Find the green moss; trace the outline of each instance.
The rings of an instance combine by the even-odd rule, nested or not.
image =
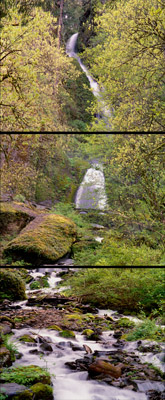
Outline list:
[[[82,334],[87,336],[88,337],[89,337],[94,334],[94,331],[90,329],[86,329],[84,330],[83,330]]]
[[[18,339],[20,340],[18,341],[28,342],[32,343],[36,343],[35,339],[33,338],[29,335],[24,335]]]
[[[36,383],[36,384],[30,387],[35,396],[34,395],[35,400],[53,400],[53,390],[51,386],[46,384],[38,383]]]
[[[12,400],[33,400],[34,398],[33,392],[29,389],[28,391],[28,389],[19,394],[13,397],[12,396]]]
[[[66,254],[70,249],[72,244],[75,240],[76,236],[76,226],[73,221],[68,218],[61,215],[49,214],[51,215],[43,215],[38,217],[33,221],[24,229],[21,232],[18,237],[13,240],[8,244],[4,250],[4,255],[6,256],[10,255],[13,257],[17,258],[21,256],[24,259],[28,261],[34,260],[34,257],[41,260],[42,259],[45,261],[55,261]]]
[[[58,326],[56,325],[52,325],[46,328],[49,329],[58,331],[62,331],[62,329]]]
[[[41,286],[39,282],[37,281],[33,281],[30,285],[30,289],[33,290],[33,289],[37,289],[41,288]]]
[[[66,315],[66,318],[70,320],[75,320],[73,319],[78,320],[82,320],[82,315],[80,315],[76,313],[77,314],[72,314]]]
[[[64,330],[60,332],[59,331],[59,335],[66,338],[75,338],[75,335],[73,331],[68,330]]]
[[[38,383],[38,382],[49,385],[51,381],[50,376],[50,374],[43,368],[41,368],[35,365],[25,366],[18,365],[17,367],[13,367],[6,369],[4,369],[1,375],[1,379],[5,380],[6,384],[8,382],[14,382],[19,384],[28,385]]]
[[[130,328],[135,326],[135,324],[132,320],[131,322],[128,318],[122,318],[117,321],[117,325],[119,325],[121,327]]]
[[[12,272],[9,270],[0,269],[0,300],[2,301],[6,298],[12,301],[17,300],[22,300],[26,299],[25,289],[25,285],[23,281],[20,277],[18,273],[16,271]]]

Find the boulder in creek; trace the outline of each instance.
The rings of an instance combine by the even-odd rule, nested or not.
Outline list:
[[[113,365],[108,362],[101,360],[96,360],[96,361],[92,363],[89,367],[88,371],[91,376],[100,374],[109,375],[117,379],[122,376],[122,369],[125,368],[124,364],[121,363],[116,366]]]
[[[20,395],[18,394],[23,393],[27,390],[26,386],[22,385],[13,382],[9,383],[1,384],[0,391],[1,396],[3,394],[7,396],[7,398],[12,398],[13,400],[13,396]],[[26,397],[25,395],[24,399],[26,400],[26,398],[28,399],[33,398],[33,393],[31,390],[32,396],[30,397]]]
[[[70,251],[72,245],[76,239],[76,226],[72,220],[68,218],[61,215],[51,214],[44,214],[37,217],[24,228],[17,237],[8,243],[3,252],[4,257],[9,256],[16,260],[22,259],[26,262],[34,262],[35,259],[35,265],[40,265],[44,262],[53,262],[57,260],[62,257]]]
[[[43,343],[40,345],[40,349],[44,350],[42,351],[52,352],[53,351],[52,346],[48,343]]]
[[[30,387],[30,391],[31,389],[33,393],[33,399],[38,400],[53,400],[54,398],[53,393],[53,389],[50,385],[46,384],[44,384],[39,382]],[[23,398],[21,399],[23,400]]]

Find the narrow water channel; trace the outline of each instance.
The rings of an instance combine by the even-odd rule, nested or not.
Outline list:
[[[79,371],[71,370],[64,364],[67,362],[73,363],[78,359],[82,359],[85,355],[84,345],[90,346],[92,353],[100,351],[104,352],[108,350],[109,354],[113,354],[118,352],[117,343],[117,338],[113,337],[115,331],[107,330],[102,333],[101,340],[97,341],[93,340],[87,340],[81,332],[75,331],[75,338],[71,339],[61,338],[58,331],[51,330],[44,327],[37,329],[28,326],[21,329],[13,329],[14,334],[11,340],[16,344],[19,351],[22,355],[21,359],[17,359],[13,365],[35,365],[48,368],[52,378],[54,398],[54,400],[147,400],[146,390],[156,390],[163,391],[163,386],[162,382],[143,381],[139,383],[140,390],[136,391],[131,388],[120,388],[110,384],[94,379],[90,379],[87,370]],[[49,273],[49,280],[50,287],[45,289],[41,289],[41,293],[54,294],[59,293],[58,283],[63,279],[58,276],[59,272],[65,269],[40,268],[37,270],[32,270],[30,275],[35,279]],[[124,346],[124,352],[131,354],[135,356],[139,356],[142,362],[151,362],[162,369],[163,365],[161,360],[160,353],[157,355],[151,353],[143,354],[137,350],[137,342],[126,342]],[[44,354],[38,354],[41,344],[39,337],[51,345],[52,351]],[[98,310],[98,315],[103,317],[105,315],[109,316],[116,320],[120,317],[117,312],[110,310]],[[23,343],[18,340],[23,334],[29,334],[36,338],[37,343]],[[43,306],[37,307],[33,306],[29,307],[26,305],[27,301],[13,303],[23,309],[28,309],[36,312]],[[35,297],[35,290],[31,291],[27,284],[27,292],[28,298],[32,293]],[[60,292],[62,295],[62,290],[66,288],[61,286]],[[91,355],[86,355],[87,360]]]
[[[78,37],[78,32],[74,34],[68,39],[66,46],[66,53],[71,57],[72,57],[76,58],[81,68],[86,75],[89,81],[90,85],[90,86],[95,97],[97,98],[98,102],[98,106],[97,119],[102,118],[103,118],[107,128],[107,131],[111,131],[111,127],[108,121],[108,118],[112,116],[110,111],[105,104],[105,103],[102,96],[103,92],[103,88],[102,87],[102,92],[98,84],[95,79],[93,79],[89,73],[88,69],[86,67],[82,62],[79,56],[77,55],[76,50],[76,45]]]

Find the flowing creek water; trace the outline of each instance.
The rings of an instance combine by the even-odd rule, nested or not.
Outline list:
[[[103,351],[107,350],[110,352],[118,351],[115,345],[118,340],[113,337],[114,331],[110,330],[103,332],[101,341],[89,340],[79,332],[75,331],[75,338],[71,339],[61,338],[58,331],[52,331],[44,328],[39,329],[35,329],[31,327],[25,327],[21,329],[12,329],[14,334],[10,340],[16,344],[19,352],[23,355],[12,364],[16,366],[20,364],[27,366],[32,364],[42,367],[47,367],[52,377],[54,400],[147,400],[146,390],[156,390],[163,391],[163,386],[162,382],[143,381],[139,382],[139,391],[116,387],[94,379],[89,379],[87,371],[72,371],[64,364],[67,362],[72,362],[85,356],[85,352],[83,345],[89,346],[92,351]],[[54,268],[56,269],[46,268],[40,268],[30,272],[34,279],[44,276],[45,274],[49,275],[48,281],[51,287],[41,289],[41,292],[52,293],[61,293],[66,287],[58,288],[58,283],[63,279],[58,276],[59,271],[66,269]],[[140,353],[137,349],[137,342],[126,342],[124,349],[127,352],[132,352],[140,357],[141,362],[148,362],[152,363],[163,370],[163,364],[161,360],[162,356],[162,352],[157,354],[147,353]],[[53,351],[42,356],[36,353],[40,348],[39,336],[45,339],[51,346]],[[32,334],[37,339],[37,343],[22,343],[17,339],[24,334]],[[115,321],[121,317],[117,312],[110,310],[98,310],[98,315],[102,316],[106,315],[112,317]],[[12,303],[24,309],[34,310],[35,312],[40,308],[34,306],[30,307],[26,305],[27,301]],[[35,296],[35,290],[31,291],[27,284],[27,293],[28,297],[32,292]],[[77,350],[73,351],[73,345],[78,346]],[[72,341],[72,347],[70,344]]]

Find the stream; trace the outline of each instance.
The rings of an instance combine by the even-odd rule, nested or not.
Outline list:
[[[112,384],[93,379],[89,379],[88,370],[71,370],[65,363],[69,363],[74,364],[77,359],[81,361],[83,356],[85,358],[85,352],[84,345],[90,346],[92,353],[103,352],[107,351],[113,354],[120,352],[118,345],[118,339],[114,337],[114,331],[110,330],[104,331],[101,336],[101,340],[89,340],[80,332],[73,330],[75,334],[75,338],[68,339],[59,336],[59,332],[42,327],[37,329],[29,326],[18,329],[12,329],[14,334],[11,339],[16,345],[22,357],[14,362],[13,365],[35,365],[48,368],[52,379],[54,400],[146,400],[151,398],[146,394],[147,390],[151,391],[156,390],[162,394],[163,392],[163,384],[160,380],[154,381],[148,379],[138,381],[138,388],[136,392],[129,384],[124,388],[118,387],[121,378],[118,379],[116,385],[112,381]],[[66,289],[66,286],[58,288],[59,282],[62,282],[62,277],[59,277],[59,272],[66,270],[66,268],[40,268],[29,271],[34,280],[47,274],[48,278],[49,288],[40,289],[40,293],[55,294],[62,294],[62,291]],[[134,358],[138,357],[142,363],[149,362],[163,370],[163,365],[162,358],[163,350],[154,355],[152,352],[143,353],[137,350],[137,342],[125,342],[123,349],[128,356],[132,354]],[[28,300],[16,302],[11,305],[19,307],[23,310],[30,310],[37,314],[37,310],[42,309],[42,304],[40,307],[32,306],[28,306]],[[116,311],[108,310],[98,310],[96,315],[102,317],[107,316],[111,317],[115,321],[122,317]],[[38,353],[41,347],[41,342],[38,337],[42,338],[42,342],[46,341],[52,348],[51,352],[47,352],[42,355]],[[24,343],[17,339],[24,334],[30,334],[36,339],[37,343]],[[38,290],[30,290],[29,283],[27,286],[27,296],[33,295],[34,297]],[[143,346],[144,345],[152,342],[142,341]],[[92,355],[86,354],[86,361]],[[74,268],[69,268],[69,270],[74,270]],[[163,399],[163,397],[158,397],[158,399]]]
[[[88,70],[82,62],[80,58],[77,54],[75,48],[76,50],[76,45],[78,36],[78,32],[74,34],[68,39],[66,46],[66,53],[71,57],[72,57],[76,58],[81,68],[86,75],[89,81],[90,85],[91,88],[94,95],[97,98],[98,102],[98,112],[96,116],[96,120],[97,119],[103,118],[107,128],[107,131],[111,131],[111,127],[108,121],[108,117],[111,117],[111,113],[109,109],[106,106],[104,101],[102,97],[102,92],[104,90],[103,87],[101,92],[101,90],[97,82],[91,76],[88,71]]]

